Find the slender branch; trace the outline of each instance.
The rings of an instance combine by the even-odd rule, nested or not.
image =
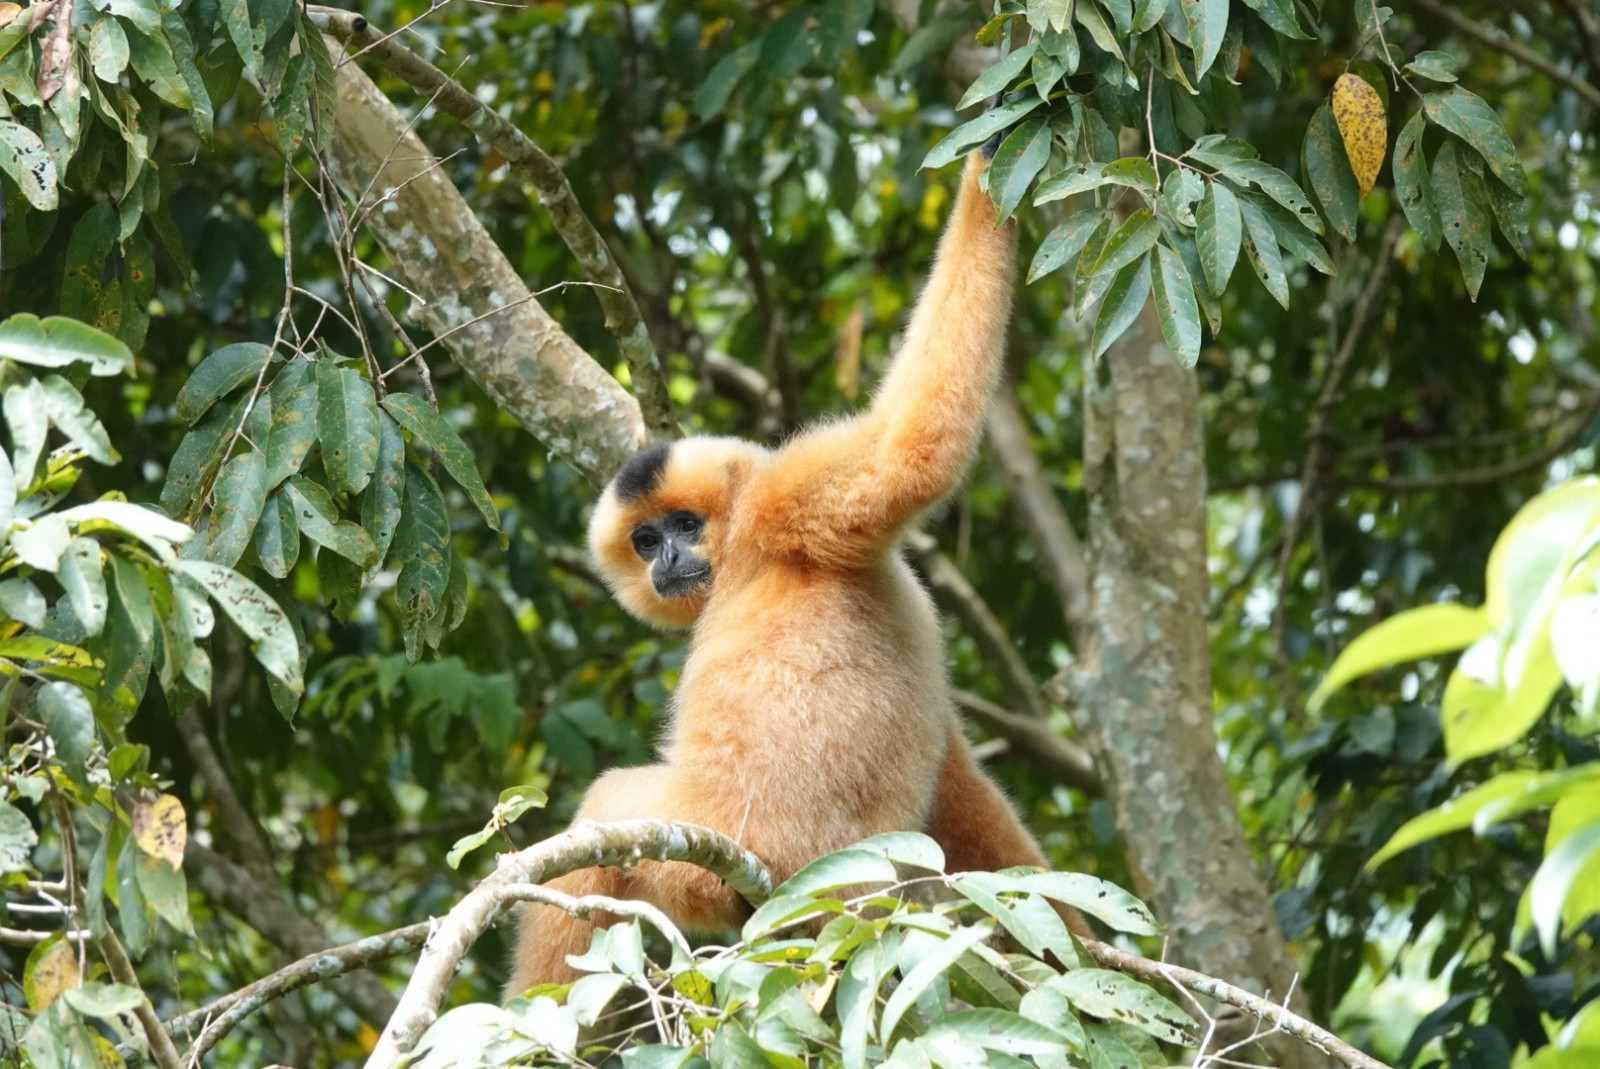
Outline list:
[[[988,415],[988,437],[1010,490],[1012,502],[1045,558],[1048,577],[1062,605],[1073,646],[1077,647],[1085,632],[1089,597],[1088,570],[1084,548],[1054,493],[1030,441],[1024,417],[1014,395],[1003,389],[994,399]]]
[[[989,731],[1014,745],[1018,755],[1045,773],[1052,781],[1081,790],[1092,797],[1101,797],[1102,787],[1088,752],[1077,744],[1057,734],[1046,720],[1013,712],[972,693],[957,690],[952,694],[961,710],[982,723]]]
[[[253,878],[266,887],[276,886],[277,876],[271,859],[272,855],[257,824],[238,796],[217,752],[211,742],[195,702],[177,716],[175,722],[179,734],[207,790],[208,795],[228,836],[237,848],[240,862]],[[244,665],[243,657],[235,659],[235,664]],[[218,698],[223,689],[219,683]]]
[[[1497,50],[1528,67],[1569,88],[1593,107],[1600,109],[1600,87],[1574,73],[1563,68],[1550,59],[1517,41],[1500,29],[1477,22],[1461,14],[1451,6],[1436,0],[1411,0],[1412,4],[1436,17],[1457,31]]]
[[[313,23],[357,47],[422,94],[430,94],[433,106],[458,120],[506,159],[512,170],[534,187],[558,234],[596,287],[595,291],[609,328],[627,365],[643,415],[652,438],[675,438],[679,435],[667,386],[667,376],[628,284],[606,242],[586,215],[560,167],[526,135],[454,80],[389,37],[381,37],[362,15],[314,5],[310,10]]]
[[[427,943],[398,1006],[366,1064],[367,1069],[390,1069],[409,1053],[437,1015],[437,1007],[464,956],[507,903],[501,892],[509,885],[525,881],[540,882],[584,867],[630,865],[643,859],[690,862],[712,871],[755,905],[772,893],[771,877],[759,860],[732,840],[716,832],[691,824],[643,820],[601,824],[583,821],[566,832],[514,854],[502,856],[498,869],[459,901],[441,921]]]
[[[206,1006],[170,1019],[166,1024],[171,1033],[185,1035],[199,1029],[186,1054],[186,1064],[194,1065],[248,1015],[277,999],[309,985],[330,980],[355,970],[367,968],[421,947],[433,926],[433,921],[424,921],[379,935],[371,936],[337,947],[332,947],[301,958],[263,978],[218,999]]]
[[[1324,1029],[1278,1004],[1220,980],[1192,970],[1148,959],[1093,940],[1080,940],[1084,949],[1101,965],[1146,981],[1167,982],[1185,989],[1191,989],[1218,1001],[1238,1008],[1316,1048],[1349,1069],[1391,1069],[1386,1064],[1368,1055]]]
[[[183,1069],[183,1063],[169,1033],[157,1016],[120,941],[109,927],[95,940],[115,982],[139,992],[140,998],[133,1010],[149,1043],[151,1056],[161,1069]]]
[[[1405,227],[1404,217],[1397,212],[1389,220],[1366,283],[1359,296],[1339,348],[1330,361],[1314,408],[1311,424],[1306,434],[1307,448],[1299,479],[1299,492],[1280,545],[1278,568],[1278,598],[1274,607],[1271,628],[1279,662],[1279,680],[1285,706],[1294,720],[1300,719],[1301,712],[1286,645],[1287,605],[1293,558],[1302,526],[1317,506],[1317,483],[1329,474],[1333,420],[1358,349],[1387,280],[1393,261],[1393,251]]]

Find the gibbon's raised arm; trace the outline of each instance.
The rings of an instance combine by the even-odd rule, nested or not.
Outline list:
[[[976,153],[970,157],[928,281],[915,306],[905,339],[868,410],[848,421],[811,430],[780,449],[755,490],[756,521],[775,553],[844,565],[891,544],[905,526],[952,491],[963,477],[977,444],[998,371],[1009,317],[1014,280],[1015,226],[995,227],[995,207],[977,183],[987,163]]]

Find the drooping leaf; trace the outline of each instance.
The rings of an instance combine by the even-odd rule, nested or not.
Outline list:
[[[1392,169],[1396,194],[1407,219],[1428,252],[1436,250],[1443,235],[1442,225],[1433,199],[1432,182],[1424,152],[1422,139],[1426,124],[1423,112],[1419,110],[1405,125],[1396,139]]]
[[[285,579],[298,561],[300,545],[299,527],[295,517],[295,507],[284,489],[277,489],[267,496],[255,534],[256,552],[263,568],[276,579]]]
[[[1556,945],[1563,929],[1562,923],[1566,901],[1582,883],[1592,880],[1600,863],[1600,819],[1586,823],[1569,834],[1547,854],[1528,887],[1530,914],[1546,957],[1552,960],[1556,959]]]
[[[1192,368],[1198,361],[1201,337],[1200,316],[1192,280],[1180,255],[1163,245],[1157,245],[1157,262],[1152,271],[1153,294],[1159,324],[1169,347],[1183,366]]]
[[[93,376],[108,376],[130,371],[133,366],[133,355],[126,345],[110,335],[91,326],[66,317],[54,316],[42,320],[30,314],[19,312],[0,323],[0,357],[33,366],[60,368],[76,363],[87,363]],[[0,160],[5,152],[0,147]]]
[[[1245,242],[1249,261],[1268,292],[1287,310],[1290,299],[1288,285],[1273,227],[1263,211],[1247,197],[1240,200],[1239,207],[1245,226]]]
[[[174,570],[191,579],[205,589],[235,624],[251,641],[254,654],[262,666],[298,695],[303,689],[298,647],[292,627],[282,609],[254,583],[232,570],[208,561],[179,560],[173,564]]]
[[[175,796],[163,794],[153,802],[136,802],[131,816],[132,833],[139,848],[148,855],[165,861],[175,869],[181,867],[187,838],[186,815],[181,801]]]
[[[1218,294],[1223,292],[1235,265],[1242,241],[1242,224],[1237,198],[1222,182],[1212,181],[1207,183],[1207,192],[1196,212],[1196,230],[1195,235],[1202,271],[1212,292]]]
[[[1300,25],[1293,0],[1245,0],[1246,4],[1260,15],[1262,19],[1276,34],[1295,40],[1308,40],[1312,37]]]
[[[6,617],[34,628],[43,626],[47,609],[47,602],[36,586],[29,580],[12,578],[0,582],[0,612]]]
[[[60,312],[64,315],[84,322],[104,325],[103,314],[106,310],[107,289],[119,285],[114,279],[107,284],[102,277],[118,236],[117,212],[110,203],[99,203],[85,212],[73,228],[68,242],[61,289]],[[120,311],[120,294],[115,298]]]
[[[993,933],[994,925],[986,922],[959,929],[923,958],[906,974],[885,1005],[879,1025],[879,1036],[885,1044],[889,1043],[900,1020],[927,988],[962,956]]]
[[[13,448],[14,484],[17,490],[22,490],[31,484],[46,443],[49,423],[42,386],[36,379],[30,378],[24,382],[11,385],[5,389],[3,405],[6,421],[10,430]]]
[[[387,556],[400,520],[405,476],[405,443],[399,426],[386,410],[380,413],[378,460],[373,477],[360,497],[361,523],[374,544],[376,556],[380,565]]]
[[[711,119],[721,112],[739,84],[755,65],[761,50],[761,40],[755,40],[724,56],[711,70],[697,92],[694,103],[694,112],[703,120]]]
[[[1337,78],[1332,95],[1332,109],[1350,166],[1363,198],[1371,191],[1381,168],[1387,143],[1387,117],[1382,97],[1370,84],[1355,74],[1347,72]]]
[[[984,143],[994,134],[1011,126],[1039,106],[1041,102],[1036,96],[1025,100],[1014,102],[988,112],[957,127],[931,149],[921,164],[921,168],[936,169],[945,166],[969,150]]]
[[[1048,980],[1049,986],[1063,995],[1081,1011],[1104,1019],[1124,1022],[1162,1041],[1181,1045],[1193,1042],[1195,1025],[1191,1017],[1176,1005],[1133,977],[1106,969],[1082,968]]]
[[[321,445],[323,461],[332,489],[338,492],[357,493],[365,487],[375,467],[378,450],[378,408],[372,385],[355,370],[340,367],[333,358],[317,361],[317,435]]]
[[[0,118],[0,173],[6,174],[18,185],[31,207],[40,212],[54,211],[57,207],[59,195],[56,164],[39,136],[27,127],[8,118]]]
[[[79,537],[74,539],[62,557],[56,574],[72,604],[73,610],[88,635],[98,635],[104,627],[110,600],[105,580],[99,543],[91,538]]]
[[[1115,275],[1096,320],[1091,343],[1091,356],[1096,359],[1133,324],[1149,296],[1151,288],[1149,258],[1148,253],[1136,261],[1125,266]]]
[[[1362,633],[1342,651],[1307,703],[1311,712],[1319,709],[1333,692],[1355,679],[1377,669],[1465,648],[1484,634],[1491,624],[1483,611],[1449,603],[1414,608],[1390,617]]]
[[[265,443],[256,442],[265,449],[267,487],[272,488],[299,471],[317,436],[318,388],[312,362],[298,357],[280,371],[272,383],[270,393],[271,426]]]
[[[297,526],[309,539],[363,568],[371,567],[378,563],[375,548],[365,531],[358,525],[340,518],[334,502],[323,487],[311,480],[296,475],[281,489],[293,507]]]
[[[197,497],[219,467],[239,428],[249,396],[241,396],[234,403],[215,407],[192,428],[179,444],[168,467],[160,498],[161,505],[172,515],[184,515],[189,513]]]
[[[1111,55],[1122,62],[1125,58],[1116,35],[1091,0],[1081,0],[1073,9],[1073,17],[1089,33],[1090,37],[1102,51]]]
[[[1189,31],[1187,40],[1194,53],[1197,78],[1203,78],[1219,55],[1228,26],[1229,0],[1179,0],[1183,18],[1187,23]]]
[[[1055,271],[1079,256],[1090,237],[1105,217],[1101,212],[1081,211],[1074,214],[1065,222],[1055,228],[1041,243],[1029,268],[1027,282],[1031,283],[1037,279]]]
[[[226,346],[207,356],[195,369],[178,394],[175,404],[177,415],[191,426],[219,400],[243,384],[256,381],[274,356],[272,348],[256,343],[239,343]]]
[[[40,380],[41,393],[48,418],[69,440],[74,446],[102,464],[113,464],[119,459],[102,424],[96,415],[86,407],[83,397],[67,380],[58,375],[51,374]]]
[[[1436,154],[1432,176],[1432,194],[1439,213],[1444,236],[1456,255],[1469,296],[1475,300],[1485,274],[1491,249],[1491,212],[1484,180],[1463,157],[1454,142],[1448,140]]]
[[[396,599],[400,607],[408,660],[414,662],[420,658],[428,625],[443,608],[449,584],[450,566],[448,558],[449,525],[442,495],[433,479],[424,471],[408,465],[404,486],[404,506],[394,540],[395,557],[402,563],[396,586]]]
[[[1308,125],[1302,147],[1302,170],[1323,208],[1323,212],[1335,231],[1349,241],[1354,241],[1359,217],[1359,200],[1364,194],[1351,170],[1332,109],[1325,104],[1317,109]]]
[[[235,565],[248,545],[263,512],[267,492],[266,463],[262,454],[253,449],[242,452],[227,463],[219,475],[213,494],[213,514],[208,534],[207,559],[228,567]]]
[[[1009,86],[1033,57],[1037,46],[1033,40],[1018,48],[1014,49],[990,67],[972,83],[957,105],[957,110],[963,110],[998,94]]]
[[[1528,183],[1514,144],[1506,132],[1499,114],[1482,99],[1456,84],[1449,89],[1424,94],[1424,109],[1431,120],[1458,136],[1487,162],[1494,175],[1516,193],[1527,195]]]
[[[1007,220],[1021,202],[1033,180],[1048,161],[1053,134],[1050,127],[1043,119],[1029,119],[1008,135],[997,150],[990,168],[990,192],[997,206],[999,223]]]
[[[421,398],[411,394],[395,393],[386,397],[383,404],[388,413],[403,427],[408,430],[438,456],[450,474],[462,487],[492,529],[499,530],[498,510],[487,493],[470,450],[444,418]]]
[[[71,683],[57,681],[45,684],[36,691],[36,712],[55,746],[56,753],[71,778],[82,788],[88,783],[86,764],[95,744],[95,721],[89,702],[80,688]]]

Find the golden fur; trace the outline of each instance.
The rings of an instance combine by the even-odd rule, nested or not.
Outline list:
[[[592,558],[626,609],[658,627],[694,627],[659,765],[610,771],[594,782],[576,815],[594,821],[655,817],[695,822],[737,838],[783,880],[814,858],[880,832],[923,828],[943,846],[952,872],[1045,862],[1004,796],[975,764],[948,690],[939,625],[932,602],[896,548],[901,532],[956,487],[971,461],[997,374],[1013,286],[1014,226],[996,228],[994,208],[977,183],[984,164],[974,155],[906,338],[869,410],[852,419],[811,429],[775,451],[733,438],[698,438],[674,443],[646,493],[606,488],[588,531]],[[588,869],[551,881],[560,892],[649,899],[687,930],[715,932],[739,925],[746,907],[717,877],[687,864],[646,862],[630,870]],[[712,564],[711,581],[688,597],[661,598],[629,538],[636,523],[684,509],[706,519],[697,551]],[[507,993],[574,978],[565,956],[587,950],[593,924],[548,907],[527,907]]]

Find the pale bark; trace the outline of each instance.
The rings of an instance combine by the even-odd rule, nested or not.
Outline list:
[[[458,364],[557,457],[600,485],[645,442],[645,429],[638,402],[559,327],[535,299],[441,168],[395,107],[353,63],[337,66],[338,102],[335,133],[324,155],[329,171],[353,204],[352,217],[371,230],[388,256],[392,274],[421,301],[416,314],[443,342]]]

